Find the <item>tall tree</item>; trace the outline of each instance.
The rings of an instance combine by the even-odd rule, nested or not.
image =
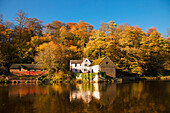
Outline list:
[[[140,43],[144,35],[144,33],[140,28],[136,27],[129,26],[125,26],[120,28],[119,37],[120,37],[119,42],[119,47],[121,51],[121,58],[118,64],[118,67],[125,71],[127,71],[131,73],[135,73],[142,74],[143,71],[142,68],[141,64],[143,60],[141,59],[140,58]]]
[[[16,36],[19,40],[18,39],[20,45],[20,42],[25,41],[24,36],[23,34],[25,29],[24,30],[25,26],[25,25],[27,17],[27,13],[26,13],[21,9],[20,8],[16,14],[15,20],[17,25],[15,28]]]
[[[43,28],[42,21],[36,18],[26,18],[25,25],[25,26],[28,30],[30,35],[30,37],[35,36],[42,36],[42,30]]]
[[[15,18],[17,24],[20,28],[24,28],[25,26],[26,19],[27,17],[27,13],[26,13],[21,9],[20,8],[16,14],[17,16]]]
[[[47,70],[49,74],[52,74],[53,69],[56,69],[57,65],[57,60],[55,56],[55,50],[56,48],[51,44],[45,43],[42,45],[43,47],[44,48],[40,50],[35,58],[36,63],[38,64],[40,68],[45,69]]]
[[[151,34],[147,37],[143,39],[143,43],[142,45],[143,51],[144,49],[147,53],[148,59],[146,59],[146,63],[145,68],[148,70],[144,73],[154,75],[163,74],[164,66],[164,64],[166,60],[166,54],[168,51],[168,46],[165,39],[161,37],[160,32],[159,34],[156,30],[152,30],[153,31],[149,33]],[[147,31],[151,31],[151,30],[149,30]]]
[[[41,45],[38,48],[37,46],[38,53],[36,57],[35,56],[35,61],[38,65],[44,69],[47,69],[50,74],[53,70],[59,71],[57,70],[60,70],[65,71],[69,69],[68,66],[69,57],[68,52],[66,47],[61,44],[56,44],[52,41],[48,43],[45,43]]]
[[[101,31],[97,30],[93,30],[92,37],[91,35],[90,40],[87,44],[86,48],[84,50],[84,54],[85,56],[90,58],[91,59],[96,59],[106,56],[106,48],[108,44],[109,43],[105,41],[106,37],[105,38],[105,34],[102,34]]]

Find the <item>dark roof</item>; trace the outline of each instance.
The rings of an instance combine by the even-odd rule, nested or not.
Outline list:
[[[19,69],[20,66],[24,68],[25,69],[38,69],[38,65],[34,64],[12,64],[10,68],[11,69]]]
[[[84,60],[70,60],[71,64],[81,64],[83,61]]]

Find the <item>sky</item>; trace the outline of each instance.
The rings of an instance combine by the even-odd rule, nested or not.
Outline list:
[[[166,33],[167,28],[170,28],[170,0],[0,0],[0,14],[2,14],[4,18],[4,20],[7,20],[14,21],[14,17],[15,17],[18,10],[21,9],[25,12],[28,13],[28,17],[35,18],[42,20],[44,25],[45,24],[50,23],[55,20],[61,21],[65,23],[70,22],[78,22],[81,20],[90,24],[94,26],[95,29],[99,29],[101,21],[106,22],[110,22],[108,21],[112,20],[119,25],[126,23],[131,24],[129,25],[134,26],[136,25],[143,29],[143,31],[147,31],[147,29],[154,26],[161,34],[162,36],[167,34]]]

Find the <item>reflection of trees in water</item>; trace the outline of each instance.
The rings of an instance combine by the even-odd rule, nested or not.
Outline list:
[[[164,83],[158,84],[158,82],[148,82],[144,83],[142,82],[138,82],[140,83],[135,83],[121,84],[117,85],[117,97],[114,102],[108,109],[110,111],[116,110],[118,112],[156,112],[169,112],[168,109],[170,110],[169,102],[170,100],[168,94],[164,88],[162,87],[166,86]],[[163,94],[165,95],[162,95]]]
[[[0,97],[2,97],[2,99],[0,99],[0,106],[0,113],[16,113],[20,112],[24,113],[28,112],[33,113],[33,106],[32,106],[34,102],[35,97],[39,95],[46,95],[48,91],[47,91],[45,87],[38,87],[34,84],[18,84],[14,85],[9,85],[5,87],[2,88],[1,86],[0,91],[1,92]]]
[[[45,87],[39,87],[35,84],[26,84],[28,85],[24,84],[19,85],[21,84],[17,85],[14,85],[10,86],[8,90],[8,94],[10,97],[15,96],[23,97],[24,96],[39,95],[43,94],[46,95],[47,94],[47,90],[45,89],[43,88]]]
[[[69,112],[69,97],[68,99],[69,95],[70,85],[53,85],[48,87],[48,95],[44,96],[38,96],[35,101],[33,105],[33,106],[36,111],[36,113],[56,113],[65,112]],[[66,106],[68,107],[66,110]]]
[[[29,89],[29,91],[34,89],[41,92],[46,92],[44,93],[39,93],[35,94],[30,93],[26,95],[18,96],[11,95],[11,88],[16,89],[21,87],[16,86],[10,87],[6,87],[4,88],[0,87],[0,113],[12,113],[10,112],[16,113],[20,112],[39,113],[46,113],[69,112],[90,112],[88,111],[95,112],[117,112],[115,113],[127,112],[170,112],[170,92],[169,88],[170,86],[170,82],[141,82],[137,83],[115,84],[90,84],[68,85],[63,84],[59,85],[54,85],[36,86],[33,88],[33,86],[26,86],[25,90]],[[79,100],[78,97],[70,101],[70,95],[73,95],[73,92],[77,93],[81,92],[82,97]],[[87,103],[83,101],[88,98]],[[98,93],[94,96],[96,90]],[[24,91],[24,87],[20,88]]]

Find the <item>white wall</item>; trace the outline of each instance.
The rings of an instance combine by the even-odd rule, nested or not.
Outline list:
[[[92,71],[93,69],[93,73],[98,73],[99,71],[99,65],[95,65],[91,67],[91,73]]]
[[[80,69],[82,73],[86,73],[90,71],[91,73],[93,69],[94,74],[95,73],[98,73],[99,71],[99,65],[90,66],[88,66],[92,64],[91,63],[87,58],[81,63],[83,64],[77,64],[76,68],[75,66],[75,64],[70,64],[71,67],[69,68],[72,69],[72,72],[75,73],[77,72],[78,74],[80,72]],[[85,69],[88,71],[83,70]],[[87,66],[84,65],[87,64]],[[76,69],[77,71],[74,70]]]
[[[91,63],[86,57],[85,60],[82,62],[81,67],[83,73],[88,73],[86,72],[90,71],[90,67],[88,67]],[[84,65],[87,64],[87,66]],[[87,71],[85,71],[86,68]]]
[[[76,64],[78,65],[76,67],[75,64],[71,64],[71,69],[73,73],[77,73],[75,72],[80,73],[81,68],[80,64]],[[76,72],[76,70],[77,70],[77,71]]]

